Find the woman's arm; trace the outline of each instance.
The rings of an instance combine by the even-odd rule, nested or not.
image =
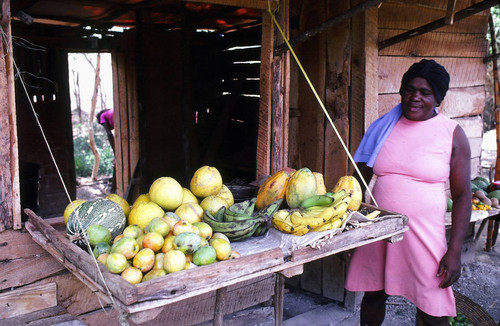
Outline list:
[[[442,288],[448,287],[458,280],[461,270],[461,254],[463,241],[470,221],[471,211],[472,210],[471,201],[472,196],[470,183],[471,171],[470,163],[471,157],[469,142],[462,127],[456,126],[453,136],[453,146],[450,165],[450,189],[453,202],[452,215],[452,222],[451,233],[447,251],[441,260],[437,275],[438,277],[445,276],[439,286]]]

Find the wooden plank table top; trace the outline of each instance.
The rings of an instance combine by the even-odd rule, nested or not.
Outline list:
[[[406,216],[385,219],[365,226],[338,234],[322,242],[321,247],[313,248],[309,246],[297,249],[290,255],[284,255],[282,248],[273,243],[257,252],[243,255],[238,259],[226,261],[193,269],[171,274],[136,285],[130,284],[118,275],[110,273],[101,263],[96,263],[93,257],[69,241],[62,232],[56,230],[49,224],[31,211],[25,210],[30,219],[25,225],[34,240],[38,243],[102,298],[108,304],[114,304],[122,311],[128,314],[132,314],[156,309],[179,301],[260,277],[273,273],[279,273],[289,277],[301,273],[303,264],[380,240],[399,241],[402,237],[404,232],[408,229]]]

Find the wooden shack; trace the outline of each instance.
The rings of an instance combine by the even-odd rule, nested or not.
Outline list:
[[[398,103],[400,79],[409,66],[422,58],[432,58],[444,65],[451,75],[450,89],[439,110],[457,121],[466,131],[472,150],[472,178],[480,173],[482,120],[486,100],[485,83],[489,8],[499,3],[492,0],[387,0],[270,1],[264,0],[66,1],[3,1],[1,18],[2,38],[0,104],[0,234],[1,252],[0,318],[13,323],[55,316],[70,316],[94,324],[117,324],[116,315],[101,313],[99,301],[89,289],[32,240],[23,227],[21,197],[37,186],[38,215],[45,219],[60,216],[70,197],[76,198],[76,181],[73,152],[67,52],[110,52],[112,56],[118,194],[134,198],[145,191],[158,176],[171,176],[185,184],[198,167],[206,164],[218,167],[225,181],[236,179],[257,180],[285,167],[306,167],[323,174],[328,189],[340,176],[354,172],[340,137],[350,153],[354,152],[369,124]],[[328,295],[332,283],[311,281],[325,278],[332,264],[318,260],[315,267],[304,271],[303,288],[344,301],[343,285],[332,295]],[[290,40],[293,54],[283,41],[283,34]],[[126,27],[122,33],[110,31],[113,26]],[[322,102],[336,129],[331,124],[318,99]]]

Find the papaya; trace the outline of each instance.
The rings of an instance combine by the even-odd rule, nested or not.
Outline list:
[[[316,194],[318,195],[322,195],[327,193],[326,186],[325,186],[323,174],[318,172],[313,172],[314,175],[316,179],[317,190]]]
[[[316,195],[317,191],[317,187],[316,178],[310,169],[306,167],[300,169],[295,171],[290,178],[285,193],[286,202],[290,208],[297,208],[302,201],[312,196]]]
[[[295,169],[288,168],[284,168],[270,176],[265,181],[259,188],[256,199],[255,208],[259,210],[276,201],[285,198],[285,193],[289,180],[291,176],[295,171]]]
[[[362,192],[361,187],[357,179],[353,176],[343,176],[338,180],[336,184],[332,190],[332,192],[336,192],[343,189],[347,192],[351,194],[351,200],[349,204],[348,209],[355,211],[359,209],[361,205],[362,197]]]

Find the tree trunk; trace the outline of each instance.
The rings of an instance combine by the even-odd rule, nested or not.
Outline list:
[[[97,177],[100,160],[99,152],[97,150],[94,138],[93,124],[95,117],[95,111],[98,93],[100,81],[100,55],[98,52],[95,70],[95,79],[94,90],[92,99],[91,104],[91,108],[88,127],[89,129],[89,141],[91,149],[94,155],[94,164],[91,177],[93,181],[97,180]]]

